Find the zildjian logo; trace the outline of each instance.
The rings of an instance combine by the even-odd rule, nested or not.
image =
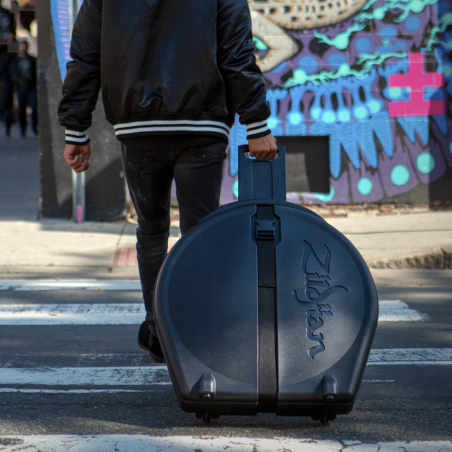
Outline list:
[[[334,293],[341,291],[348,291],[348,289],[342,286],[331,286],[330,281],[331,281],[330,270],[331,252],[325,244],[325,256],[322,262],[319,258],[310,244],[304,240],[303,254],[301,264],[301,269],[305,276],[306,282],[304,292],[300,298],[295,289],[292,293],[294,299],[304,305],[311,306],[317,308],[308,310],[306,321],[307,325],[306,332],[308,338],[318,343],[308,351],[309,356],[314,360],[315,355],[325,350],[324,339],[324,335],[318,331],[324,324],[323,316],[333,316],[331,306],[324,301]]]

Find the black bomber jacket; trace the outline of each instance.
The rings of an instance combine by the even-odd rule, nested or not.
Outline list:
[[[63,95],[58,111],[60,125],[66,126],[66,143],[78,144],[88,142],[85,132],[91,125],[93,112],[101,88],[106,118],[114,127],[117,138],[161,134],[172,135],[189,133],[227,137],[238,112],[240,123],[247,125],[248,139],[261,137],[270,133],[266,121],[270,114],[263,75],[256,63],[254,42],[252,37],[250,13],[247,0],[84,0],[74,26],[70,52],[72,60],[67,65],[67,75],[63,85]]]

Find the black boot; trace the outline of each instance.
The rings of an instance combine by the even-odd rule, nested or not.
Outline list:
[[[152,358],[158,363],[165,363],[165,361],[158,337],[152,334],[148,323],[146,321],[141,324],[138,335],[138,344],[142,349],[147,350]]]

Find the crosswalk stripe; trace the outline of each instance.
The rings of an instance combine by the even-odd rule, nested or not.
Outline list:
[[[379,302],[379,322],[384,321],[420,321],[425,320],[428,318],[427,314],[421,313],[414,309],[410,309],[408,305],[404,302],[400,300],[383,300]]]
[[[98,290],[105,290],[118,291],[122,290],[129,291],[141,291],[141,285],[139,280],[98,280],[94,279],[74,280],[39,279],[34,280],[0,280],[0,290],[22,291],[55,290],[78,290],[82,289],[95,291]]]
[[[167,368],[164,366],[149,366],[145,367],[135,366],[127,367],[74,367],[52,368],[47,367],[37,368],[0,368],[0,385],[15,385],[58,386],[132,386],[165,385],[170,384]]]
[[[0,305],[0,325],[118,325],[131,324],[138,325],[143,321],[145,314],[143,303],[127,303],[105,304],[46,304],[40,305],[34,304]],[[406,303],[400,300],[380,301],[380,310],[379,321],[419,321],[427,319],[427,315],[410,308]]]
[[[0,305],[0,325],[124,325],[128,324],[139,325],[145,319],[145,311],[143,303],[118,303],[116,304],[54,304],[36,305],[32,304],[10,305]]]
[[[54,386],[89,386],[91,390],[98,390],[103,387],[114,386],[116,391],[122,391],[116,387],[164,385],[171,384],[166,366],[123,366],[121,367],[64,367],[14,368],[8,367],[0,368],[0,386],[12,386],[8,388],[0,388],[0,392],[14,392],[18,390],[17,386],[37,386],[61,392],[79,392],[79,389],[64,390],[61,388],[55,389]],[[444,348],[440,349],[377,349],[371,351],[367,366],[382,365],[452,365],[452,348]],[[35,388],[27,388],[28,392],[32,391],[41,392]]]
[[[368,365],[448,365],[452,365],[452,348],[425,348],[414,348],[412,349],[377,349],[371,350],[368,362]]]
[[[12,393],[49,394],[82,394],[105,393],[128,393],[147,392],[143,390],[112,389],[74,389],[58,390],[39,388],[41,389],[5,388],[0,388],[0,393]]]
[[[376,451],[383,452],[415,452],[419,451],[440,452],[452,452],[452,441],[432,441],[363,443],[356,440],[316,440],[311,438],[299,439],[281,437],[274,439],[234,437],[220,437],[212,435],[207,435],[203,437],[193,436],[154,437],[147,435],[111,434],[113,435],[87,435],[83,436],[71,435],[2,435],[2,439],[5,443],[1,450],[5,452],[13,452],[25,450],[46,450],[46,452],[64,452],[68,450],[75,450],[87,452],[109,452],[113,450],[120,452],[147,452],[151,451],[172,452],[191,452],[195,450],[214,452],[222,452],[226,450],[234,452],[275,452],[283,450],[289,452],[316,452],[335,451],[339,452],[345,450],[352,452]]]

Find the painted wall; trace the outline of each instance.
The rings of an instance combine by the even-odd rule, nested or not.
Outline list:
[[[452,61],[452,2],[445,0],[271,0],[249,0],[259,64],[266,78],[272,114],[267,123],[276,137],[286,135],[317,135],[330,137],[330,192],[322,194],[289,194],[288,199],[295,202],[345,204],[402,202],[409,203],[452,201]],[[231,131],[229,156],[225,170],[221,202],[225,204],[237,200],[237,146],[246,143],[246,128],[236,123]],[[67,0],[51,0],[52,15],[60,74],[64,77],[69,48]]]
[[[290,194],[289,199],[295,202],[345,204],[359,203],[452,201],[452,102],[452,2],[432,0],[381,0],[334,2],[327,0],[249,0],[253,18],[253,29],[261,67],[268,82],[268,97],[273,113],[268,123],[275,136],[290,135],[328,135],[330,139],[330,194]],[[232,129],[229,166],[224,183],[224,202],[235,199],[229,190],[236,190],[237,158],[237,145],[245,143],[245,127],[236,124]]]

